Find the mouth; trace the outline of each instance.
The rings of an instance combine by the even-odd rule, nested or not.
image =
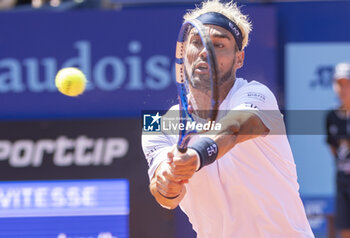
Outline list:
[[[195,73],[204,74],[210,73],[209,72],[209,66],[206,62],[202,62],[197,64],[196,65],[194,71]]]

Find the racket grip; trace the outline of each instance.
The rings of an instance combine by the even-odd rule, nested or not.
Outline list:
[[[181,148],[178,144],[177,146],[177,150],[181,153],[186,153],[187,151],[187,147]]]

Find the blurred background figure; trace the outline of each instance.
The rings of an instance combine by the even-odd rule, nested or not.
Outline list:
[[[59,11],[79,9],[97,9],[101,8],[116,9],[115,4],[108,0],[0,0],[0,10],[10,10],[8,9],[15,10],[23,11],[30,10],[55,10]]]
[[[14,7],[16,3],[16,0],[0,0],[0,10],[6,10],[10,9]]]
[[[328,113],[326,125],[327,129],[327,141],[334,156],[336,164],[336,226],[339,231],[342,238],[350,238],[350,119],[350,63],[339,63],[335,69],[333,87],[340,101],[340,106]]]

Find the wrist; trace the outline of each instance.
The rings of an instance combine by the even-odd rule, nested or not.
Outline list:
[[[182,200],[186,192],[186,188],[184,187],[183,187],[179,195],[171,199],[168,198],[159,192],[157,188],[154,191],[153,195],[160,206],[167,209],[175,209],[179,204]]]
[[[159,190],[156,191],[164,198],[169,199],[167,200],[172,200],[178,198],[181,194],[180,192],[178,195],[174,196],[167,196],[163,195],[160,191],[159,193]]]
[[[192,149],[194,152],[196,156],[197,164],[196,171],[195,169],[196,173],[200,168],[201,163],[200,159],[200,155],[199,154],[196,150]]]
[[[218,153],[218,147],[215,141],[208,137],[201,137],[201,138],[197,140],[194,144],[188,147],[196,151],[199,159],[199,165],[197,165],[197,171],[204,167],[212,163],[216,160]]]

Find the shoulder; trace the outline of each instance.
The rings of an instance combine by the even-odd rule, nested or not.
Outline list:
[[[271,98],[275,99],[275,97],[272,91],[265,85],[259,82],[255,81],[252,81],[242,86],[238,92],[238,93],[242,93],[246,95],[248,97],[256,98],[262,100],[271,99]]]
[[[169,113],[174,111],[178,111],[179,109],[179,104],[175,104],[177,105],[174,105],[167,111],[165,115]]]
[[[174,138],[173,138],[175,134],[171,131],[167,131],[163,130],[162,125],[162,120],[164,120],[164,118],[170,118],[174,117],[178,115],[179,105],[173,105],[166,113],[162,112],[164,113],[159,112],[160,118],[157,122],[159,125],[160,130],[158,131],[145,131],[143,127],[142,134],[142,146],[145,147],[151,146],[151,147],[156,144],[159,145],[170,145],[174,143]]]
[[[248,82],[245,80],[242,84],[242,79],[237,79],[239,84],[239,88],[233,93],[229,99],[232,104],[238,106],[238,104],[252,104],[258,107],[262,107],[261,109],[269,110],[273,110],[278,109],[278,106],[276,98],[272,91],[265,85],[259,82],[255,81]]]
[[[327,116],[326,117],[328,122],[338,122],[342,121],[347,120],[347,118],[346,113],[339,108],[331,110],[330,110],[327,112]]]
[[[336,116],[335,110],[333,109],[331,110],[329,110],[326,115],[326,118],[329,119],[330,119]]]

